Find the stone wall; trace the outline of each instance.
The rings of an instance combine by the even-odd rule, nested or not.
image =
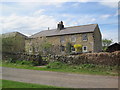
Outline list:
[[[32,61],[36,63],[36,64],[40,65],[44,63],[41,56],[39,55],[35,55],[22,53],[2,53],[2,60],[13,60],[13,62],[17,61],[18,60],[23,61],[21,60]]]
[[[120,64],[120,52],[106,53],[108,52],[103,52],[101,53],[89,53],[77,55],[71,55],[67,56],[63,55],[65,56],[61,55],[56,55],[52,56],[54,55],[49,55],[48,58],[49,58],[49,62],[58,61],[65,63],[74,65],[87,64],[103,65],[112,66],[118,65],[119,62]]]
[[[46,64],[50,62],[58,61],[71,65],[75,65],[86,64],[90,64],[101,65],[114,66],[120,64],[120,51],[115,51],[117,52],[110,53],[106,52],[96,53],[86,53],[78,55],[51,55],[43,56],[37,55],[33,55],[18,53],[14,54],[16,53],[12,54],[14,53],[6,53],[8,54],[4,53],[2,55],[2,59],[5,60],[12,58],[14,60],[21,60],[34,61],[40,65]]]

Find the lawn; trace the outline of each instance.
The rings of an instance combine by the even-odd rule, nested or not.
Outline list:
[[[52,86],[44,85],[36,84],[28,83],[20,82],[8,80],[2,80],[2,88],[61,88],[59,87]]]
[[[25,89],[26,90],[26,89],[31,90],[32,90],[33,87],[34,89],[37,88],[37,90],[79,90],[77,89],[71,88],[67,88],[52,86],[44,85],[29,83],[19,82],[15,81],[7,80],[0,80],[0,83],[2,81],[2,90],[6,89],[4,90],[8,89],[9,90],[11,88],[16,88],[16,89],[21,88],[23,90]],[[88,90],[86,89],[78,89],[81,90]],[[14,89],[14,90],[15,90],[15,89]]]
[[[30,69],[35,70],[50,71],[62,72],[71,73],[86,74],[100,75],[104,75],[117,76],[118,74],[117,68],[116,66],[114,67],[102,66],[98,65],[100,66],[96,65],[96,66],[88,64],[80,65],[79,66],[69,65],[58,62],[51,63],[43,67],[39,67],[30,65],[22,65],[14,63],[10,63],[2,62],[2,65],[0,66],[7,67],[17,68],[24,69]]]

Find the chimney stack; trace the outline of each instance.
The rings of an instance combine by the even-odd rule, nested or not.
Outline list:
[[[64,26],[62,21],[60,22],[59,23],[57,27],[58,30],[60,30],[64,29]]]

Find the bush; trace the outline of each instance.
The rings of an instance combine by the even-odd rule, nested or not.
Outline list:
[[[47,68],[58,69],[62,68],[65,64],[64,64],[60,62],[50,62],[47,66]]]
[[[97,66],[93,64],[82,64],[81,67],[84,68],[95,68]]]
[[[15,64],[26,65],[33,65],[33,62],[32,61],[20,60],[22,61],[19,60],[15,62],[17,63]]]
[[[15,60],[11,58],[7,59],[9,60],[5,60],[6,63],[16,63],[16,60]]]

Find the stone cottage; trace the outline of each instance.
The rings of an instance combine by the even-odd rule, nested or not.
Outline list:
[[[21,53],[25,52],[25,39],[29,38],[28,37],[21,33],[17,32],[12,32],[8,33],[2,34],[2,53]]]
[[[68,27],[64,27],[64,25],[62,21],[61,22],[60,21],[58,25],[57,23],[57,27],[56,29],[46,30],[39,32],[29,37],[30,38],[26,40],[26,52],[31,53],[38,53],[40,49],[40,45],[45,42],[47,42],[51,44],[52,46],[52,52],[53,50],[56,54],[60,54],[63,53],[63,55],[66,51],[66,46],[69,42],[71,45],[71,52],[75,52],[74,46],[75,44],[79,44],[82,45],[82,51],[80,51],[84,53],[87,52],[98,52],[102,51],[102,37],[98,24],[93,24],[77,26]]]

